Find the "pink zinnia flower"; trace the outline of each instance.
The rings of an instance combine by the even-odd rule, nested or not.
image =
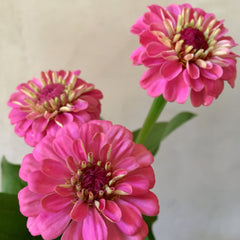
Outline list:
[[[158,214],[159,208],[157,197],[149,190],[154,186],[155,180],[153,169],[150,165],[153,161],[153,155],[142,145],[132,142],[132,132],[119,125],[113,125],[109,121],[94,120],[79,126],[75,123],[70,123],[59,130],[55,137],[49,134],[34,148],[33,153],[25,156],[20,169],[20,177],[29,184],[18,193],[21,213],[28,217],[27,226],[32,235],[41,235],[45,239],[54,239],[63,233],[61,240],[143,240],[148,234],[147,224],[143,221],[142,214],[152,216]]]
[[[229,50],[236,45],[233,39],[229,36],[225,36],[227,30],[224,26],[222,21],[215,20],[215,14],[209,14],[198,8],[193,8],[188,4],[179,5],[173,4],[165,8],[155,5],[149,6],[149,11],[139,18],[135,24],[130,28],[132,33],[139,35],[141,46],[132,53],[131,58],[134,64],[144,64],[148,69],[143,75],[139,83],[143,89],[147,89],[148,94],[154,98],[162,94],[167,101],[176,101],[179,103],[184,103],[190,94],[193,106],[207,105],[211,104],[213,100],[219,96],[223,89],[225,79],[233,88],[236,77],[236,55]]]
[[[93,119],[99,119],[101,110],[100,99],[103,97],[101,91],[94,89],[94,85],[87,83],[78,77],[81,71],[70,72],[60,71],[49,71],[47,72],[42,72],[41,79],[34,78],[26,83],[20,84],[17,88],[17,92],[13,93],[10,98],[8,104],[12,109],[9,115],[11,124],[16,124],[15,129],[16,134],[24,138],[26,143],[31,146],[35,146],[47,133],[51,131],[54,133],[59,128],[70,122],[74,122],[83,123]]]

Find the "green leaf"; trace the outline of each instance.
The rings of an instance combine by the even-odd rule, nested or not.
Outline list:
[[[147,238],[144,239],[147,240],[155,240],[155,239],[154,235],[152,231],[152,227],[153,223],[157,220],[157,216],[154,216],[150,217],[152,216],[147,216],[143,215],[143,218],[146,223],[147,223],[149,231],[148,234]]]
[[[178,114],[174,117],[168,122],[161,122],[155,123],[147,136],[146,140],[144,142],[144,146],[154,155],[156,154],[160,146],[162,140],[164,139],[172,132],[186,122],[195,116],[197,116],[195,114],[188,112],[183,112]],[[140,130],[139,128],[138,130],[134,131],[133,134],[133,139],[135,140]]]
[[[2,157],[1,164],[2,185],[2,192],[17,194],[22,188],[26,186],[26,183],[19,178],[19,171],[20,165],[13,164],[7,161],[5,157]]]
[[[42,239],[40,238],[36,238],[31,236],[26,227],[26,219],[19,211],[18,199],[16,194],[0,193],[0,239],[3,240],[23,240]]]

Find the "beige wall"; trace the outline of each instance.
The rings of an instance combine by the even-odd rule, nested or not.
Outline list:
[[[102,117],[121,124],[132,130],[140,126],[143,121],[152,100],[139,86],[139,79],[144,70],[144,67],[132,67],[129,57],[130,53],[138,46],[137,37],[129,34],[129,28],[142,13],[146,11],[146,6],[155,2],[166,6],[174,1],[166,0],[160,1],[126,0],[40,0],[0,0],[0,105],[1,109],[0,128],[0,154],[4,155],[12,162],[20,163],[24,155],[31,151],[24,143],[23,139],[17,138],[8,119],[9,109],[6,105],[7,100],[18,84],[39,76],[41,70],[76,69],[82,69],[82,78],[95,84],[104,94]],[[162,118],[166,120],[182,110],[192,111],[198,113],[198,117],[191,121],[168,138],[162,145],[161,150],[155,159],[156,185],[154,189],[160,200],[161,213],[154,229],[158,239],[171,240],[240,240],[240,140],[240,86],[238,77],[234,91],[227,84],[221,97],[209,107],[193,108],[189,102],[183,105],[172,103],[168,104]],[[193,6],[202,8],[209,12],[214,12],[219,19],[226,19],[225,24],[229,29],[236,42],[240,42],[239,20],[240,16],[240,1],[234,0],[189,0]],[[176,0],[177,4],[186,2]],[[239,46],[235,51],[239,52]]]

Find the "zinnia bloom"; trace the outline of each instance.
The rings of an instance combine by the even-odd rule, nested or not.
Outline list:
[[[21,213],[28,217],[27,226],[32,235],[41,235],[46,240],[54,239],[63,234],[61,240],[143,240],[147,235],[148,229],[146,224],[143,220],[142,215],[156,215],[159,211],[158,198],[149,190],[154,186],[155,180],[153,169],[150,165],[153,161],[153,155],[142,145],[132,142],[132,132],[119,125],[112,125],[110,121],[93,120],[79,126],[75,123],[70,123],[59,130],[55,137],[49,134],[34,148],[33,153],[25,156],[20,169],[20,177],[29,184],[18,193]]]
[[[24,138],[26,143],[31,146],[35,146],[49,131],[55,132],[59,128],[70,122],[74,122],[83,123],[93,119],[99,119],[101,110],[100,99],[103,97],[101,91],[94,89],[94,85],[87,83],[78,77],[81,71],[70,72],[60,71],[49,71],[47,72],[42,72],[40,80],[35,78],[25,83],[19,85],[16,92],[11,95],[8,105],[13,108],[11,109],[9,116],[11,124],[15,124],[15,131],[17,135]]]
[[[237,55],[230,51],[236,45],[233,39],[229,36],[225,36],[227,30],[224,26],[222,21],[216,20],[215,15],[205,12],[201,9],[195,8],[188,4],[179,5],[173,4],[165,8],[155,5],[149,6],[149,11],[139,18],[135,24],[130,28],[132,33],[139,35],[141,46],[132,53],[131,58],[134,65],[142,64],[149,68],[143,75],[139,83],[143,89],[147,89],[148,94],[154,98],[162,94],[165,99],[170,102],[175,101],[179,103],[184,103],[190,94],[193,106],[207,105],[211,104],[213,100],[219,96],[223,89],[225,80],[233,87],[236,77],[236,59]]]

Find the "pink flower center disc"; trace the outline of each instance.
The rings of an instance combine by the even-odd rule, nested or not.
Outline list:
[[[180,32],[181,36],[181,39],[185,40],[184,41],[184,45],[194,46],[193,47],[193,48],[198,50],[200,49],[204,49],[205,51],[208,47],[208,45],[206,41],[203,33],[199,30],[194,28],[189,27],[187,28],[186,28]]]
[[[38,94],[39,101],[41,102],[41,103],[45,101],[49,101],[50,99],[59,98],[64,91],[65,90],[65,86],[59,83],[53,83],[46,86],[42,89],[40,91]]]

